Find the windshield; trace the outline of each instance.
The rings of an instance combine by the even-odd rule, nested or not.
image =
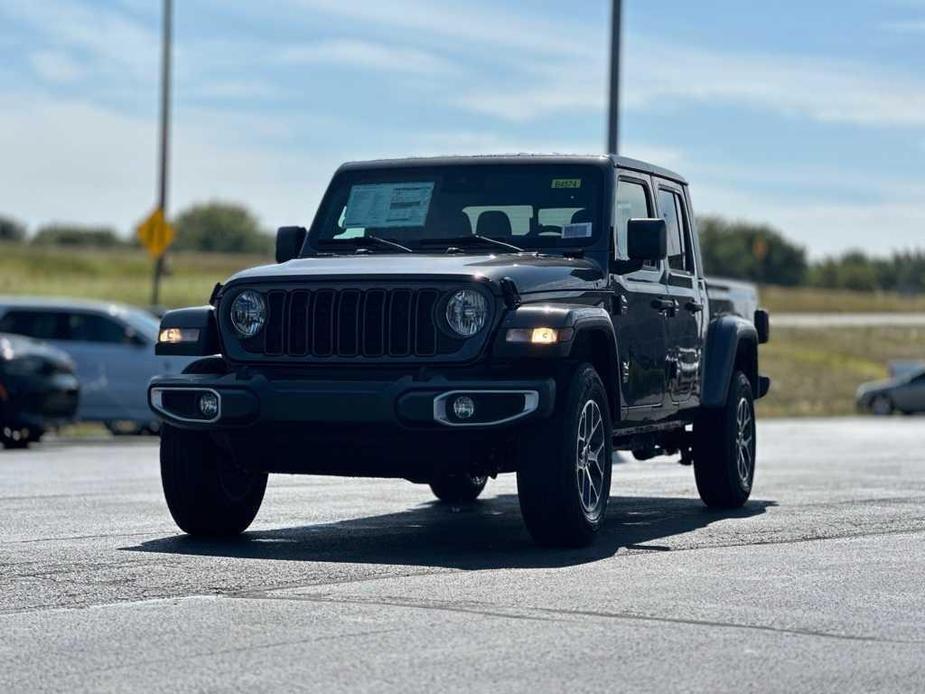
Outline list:
[[[479,243],[478,235],[526,249],[572,248],[591,244],[602,233],[601,206],[603,175],[597,167],[590,165],[534,164],[519,165],[496,164],[396,168],[344,172],[335,177],[315,221],[309,240],[311,247],[329,249],[333,246],[359,244],[366,236],[390,240],[418,250],[445,247],[451,243]],[[388,248],[377,246],[380,251],[395,252]],[[498,249],[498,245],[487,242],[486,246]]]

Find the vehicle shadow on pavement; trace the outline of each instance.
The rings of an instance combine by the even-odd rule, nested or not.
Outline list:
[[[201,539],[180,535],[150,540],[124,550],[185,555],[276,560],[423,566],[475,570],[499,568],[547,568],[577,565],[632,551],[671,551],[671,543],[659,543],[727,519],[744,519],[764,513],[775,501],[753,500],[736,511],[710,511],[697,499],[641,497],[611,497],[607,523],[591,548],[562,550],[543,548],[534,545],[522,524],[516,495],[506,494],[456,507],[433,501],[402,512],[323,524],[246,532],[242,537],[228,540]],[[683,542],[672,543],[679,548],[690,545]]]

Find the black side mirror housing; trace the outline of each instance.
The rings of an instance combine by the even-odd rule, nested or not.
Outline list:
[[[630,261],[659,262],[667,257],[667,226],[664,219],[629,219],[628,224],[627,236],[628,242],[628,254]]]
[[[277,232],[276,243],[276,251],[275,255],[277,263],[283,263],[298,257],[304,244],[307,233],[307,231],[304,227],[296,226],[285,226],[279,228]]]

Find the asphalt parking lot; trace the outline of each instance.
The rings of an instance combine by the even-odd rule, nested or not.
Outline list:
[[[287,688],[326,691],[438,690],[871,691],[922,691],[925,670],[925,418],[775,421],[761,425],[758,478],[751,503],[735,514],[708,513],[697,500],[692,472],[672,461],[623,462],[615,468],[609,526],[592,549],[550,552],[533,546],[520,522],[512,476],[491,481],[482,502],[457,509],[433,504],[428,489],[397,481],[273,477],[262,511],[246,538],[230,542],[201,542],[178,535],[162,502],[154,441],[49,442],[26,452],[0,453],[0,691],[210,690]]]

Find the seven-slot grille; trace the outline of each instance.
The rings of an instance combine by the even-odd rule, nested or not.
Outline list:
[[[269,357],[300,357],[357,359],[370,358],[432,357],[455,353],[462,346],[463,340],[450,337],[437,327],[437,309],[444,292],[435,288],[344,288],[320,287],[311,289],[273,289],[265,293],[268,313],[267,323],[259,335],[241,343],[248,352],[264,354]]]

